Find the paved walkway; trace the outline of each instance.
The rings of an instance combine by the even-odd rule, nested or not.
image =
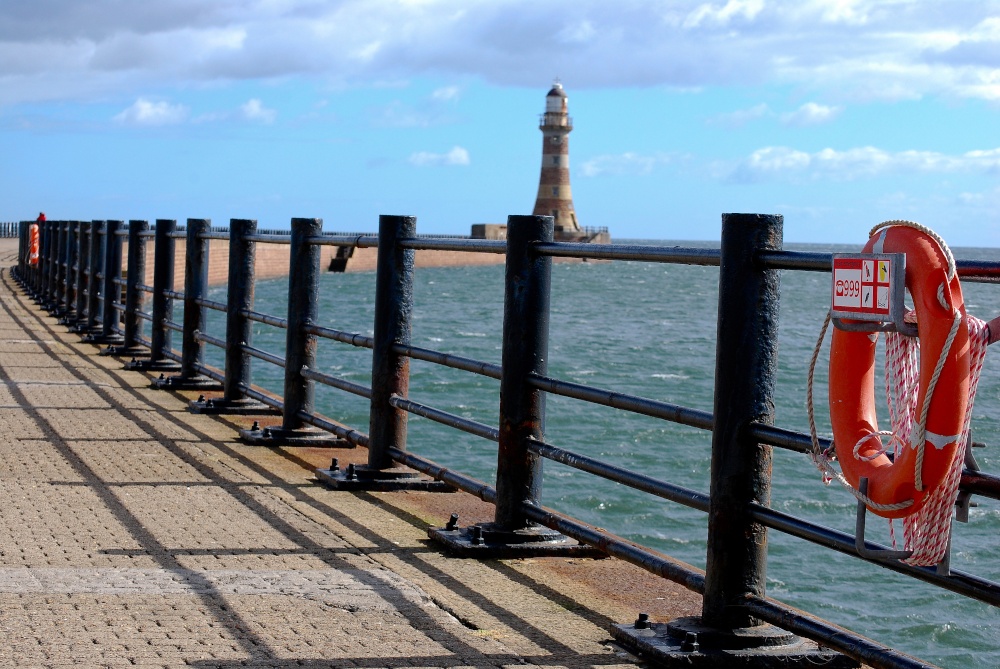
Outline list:
[[[425,527],[436,519],[420,518],[395,495],[332,493],[310,482],[312,463],[292,451],[247,447],[235,441],[234,422],[188,413],[179,394],[149,389],[146,375],[122,370],[121,361],[101,356],[34,306],[10,279],[11,250],[0,254],[0,488],[0,667],[194,666],[199,667],[495,667],[520,665],[552,667],[634,666],[631,658],[609,643],[608,624],[623,621],[621,603],[604,604],[574,586],[572,566],[549,572],[529,561],[472,561],[447,558],[426,543]]]

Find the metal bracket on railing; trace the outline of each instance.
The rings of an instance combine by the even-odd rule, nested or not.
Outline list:
[[[972,493],[968,491],[960,490],[956,502],[956,520],[967,524],[969,516],[969,509],[978,506],[976,502],[971,501]],[[982,471],[973,453],[972,449],[977,447],[984,448],[985,444],[972,441],[971,431],[966,445],[964,462],[965,468],[971,471]]]
[[[859,499],[857,509],[855,546],[858,553],[862,558],[879,560],[894,559],[905,559],[911,556],[913,552],[906,550],[902,551],[879,549],[868,549],[865,544],[865,534],[867,507],[864,502]],[[858,491],[861,497],[867,497],[868,487],[868,477],[860,477]]]

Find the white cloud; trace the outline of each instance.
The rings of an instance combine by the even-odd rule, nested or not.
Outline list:
[[[963,172],[1000,173],[1000,149],[970,151],[959,155],[950,155],[937,152],[915,150],[892,152],[868,146],[839,151],[829,148],[813,153],[804,152],[785,147],[767,147],[757,150],[733,168],[724,171],[726,177],[736,182],[756,182],[771,178],[786,178],[797,179],[822,177],[840,180],[849,180],[891,173],[919,172],[930,173],[950,173]]]
[[[998,2],[815,0],[770,3],[763,0],[688,0],[609,3],[604,0],[499,0],[471,5],[465,0],[342,0],[338,2],[291,0],[260,2],[165,0],[144,3],[103,0],[61,2],[56,12],[50,2],[27,3],[16,12],[0,12],[0,105],[51,99],[94,99],[111,93],[132,95],[165,87],[295,77],[350,84],[404,80],[415,76],[474,77],[494,85],[537,86],[540,67],[577,87],[670,86],[676,88],[770,84],[823,92],[823,99],[908,98],[936,95],[1000,100]]]
[[[188,117],[188,108],[178,104],[174,105],[164,101],[155,102],[144,98],[139,98],[132,105],[115,116],[113,120],[128,125],[151,126],[157,126],[177,124],[183,122]]]
[[[741,127],[750,122],[768,116],[771,112],[767,104],[761,103],[750,108],[727,113],[719,114],[708,120],[709,124],[733,128]]]
[[[584,20],[565,27],[558,32],[556,39],[560,42],[566,44],[572,44],[585,43],[594,38],[597,32],[590,20]]]
[[[621,154],[597,156],[586,161],[581,166],[581,174],[586,177],[594,177],[604,175],[644,175],[649,174],[658,166],[671,162],[672,158],[669,154],[660,153],[652,155],[643,155],[632,152],[626,152]]]
[[[696,28],[708,23],[722,26],[728,25],[734,18],[742,18],[749,21],[754,19],[764,8],[764,0],[729,0],[725,5],[719,6],[710,3],[702,4],[689,13],[685,19],[683,24],[685,28]]]
[[[470,164],[470,158],[469,153],[464,147],[456,146],[446,153],[419,152],[411,154],[408,161],[414,165],[419,167],[432,166],[466,166]]]
[[[842,107],[833,107],[821,105],[813,102],[808,102],[795,111],[781,115],[782,124],[790,126],[811,126],[823,124],[834,120],[842,111]]]
[[[432,92],[431,96],[432,100],[441,102],[456,101],[460,97],[461,89],[457,86],[448,86],[439,88]]]
[[[273,109],[265,108],[260,99],[251,99],[240,107],[241,115],[247,120],[260,122],[269,124],[274,122],[277,115],[277,111]]]

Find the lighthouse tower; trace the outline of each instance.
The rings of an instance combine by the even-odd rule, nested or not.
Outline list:
[[[583,239],[585,234],[578,224],[573,204],[570,184],[568,135],[573,129],[572,120],[568,114],[567,96],[561,84],[557,80],[546,96],[545,112],[541,115],[539,127],[543,134],[542,161],[538,192],[532,215],[550,215],[554,217],[556,239],[573,240]]]

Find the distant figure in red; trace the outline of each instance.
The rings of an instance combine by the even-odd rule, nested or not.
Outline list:
[[[47,220],[44,212],[41,211],[36,221],[29,226],[29,244],[28,263],[33,267],[37,267],[39,262],[39,223]]]

